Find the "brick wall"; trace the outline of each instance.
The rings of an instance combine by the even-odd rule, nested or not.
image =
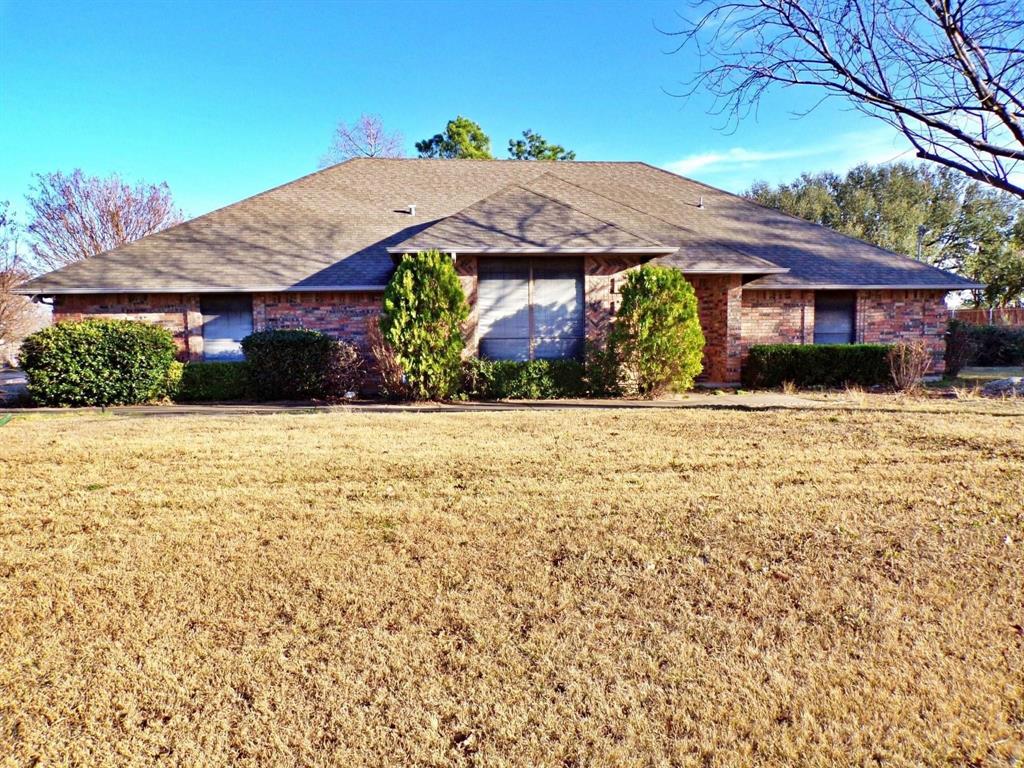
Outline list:
[[[733,383],[739,381],[741,366],[741,324],[743,296],[740,277],[736,275],[717,276],[687,276],[688,281],[694,286],[698,302],[698,313],[705,340],[704,359],[704,369],[698,380],[716,383]]]
[[[856,341],[864,343],[890,343],[902,340],[924,339],[933,355],[933,374],[944,371],[944,335],[948,318],[944,291],[910,290],[870,290],[857,292],[856,315]],[[749,290],[743,292],[742,313],[742,352],[744,356],[751,345],[777,343],[813,343],[814,327],[814,291],[785,291]]]
[[[257,293],[253,295],[253,321],[255,330],[302,327],[321,331],[334,338],[350,341],[364,350],[368,350],[367,331],[370,323],[380,316],[383,294],[371,292],[297,292],[293,293]]]
[[[181,359],[201,359],[203,350],[202,325],[198,294],[80,294],[55,296],[53,314],[54,322],[75,321],[98,318],[111,319],[128,319],[157,324],[165,328],[173,334]]]
[[[941,373],[945,370],[944,361],[945,344],[944,337],[949,317],[944,291],[910,290],[885,291],[871,290],[858,292],[856,314],[857,340],[866,343],[890,343],[901,340],[924,339],[933,357],[932,373]]]
[[[463,329],[466,341],[464,357],[470,357],[476,354],[478,347],[478,327],[479,315],[477,305],[478,267],[478,256],[457,256],[455,267],[469,306],[469,315]]]
[[[641,264],[643,259],[633,256],[611,256],[589,255],[584,258],[584,279],[586,338],[591,341],[599,341],[607,334],[620,302],[620,293],[627,273]]]
[[[741,354],[745,358],[750,346],[756,344],[791,343],[800,344],[813,342],[814,319],[814,292],[793,290],[773,291],[755,290],[742,292],[742,308]]]

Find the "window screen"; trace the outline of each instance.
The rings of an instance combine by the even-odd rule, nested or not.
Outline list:
[[[229,361],[243,359],[240,341],[253,331],[251,296],[234,294],[201,295],[200,307],[203,318],[203,339],[204,359],[211,360]]]
[[[856,293],[851,291],[820,291],[815,293],[815,311],[814,344],[842,344],[853,343],[855,339],[855,317]]]
[[[503,258],[479,260],[478,301],[481,357],[520,360],[574,357],[581,355],[585,335],[583,271],[581,259],[549,258],[528,259]]]

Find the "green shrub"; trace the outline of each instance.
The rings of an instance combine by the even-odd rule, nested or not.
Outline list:
[[[954,319],[949,322],[947,331],[945,335],[945,372],[947,376],[956,376],[969,363],[976,353],[975,344],[971,330],[972,326],[961,321]]]
[[[991,367],[1024,365],[1024,328],[1020,327],[991,325],[967,325],[973,350],[970,360],[971,365]]]
[[[472,398],[489,400],[506,399],[551,399],[580,397],[586,394],[584,379],[584,366],[580,361],[569,359],[518,361],[471,358],[463,364],[463,391]]]
[[[183,402],[228,401],[253,399],[254,394],[249,375],[249,365],[245,362],[195,362],[185,365],[177,391],[171,396],[176,400]]]
[[[144,403],[165,395],[176,349],[171,333],[159,326],[135,321],[94,319],[77,322],[60,323],[31,334],[21,345],[20,363],[27,376],[30,395],[37,404],[51,406],[100,406]]]
[[[465,343],[461,329],[468,316],[468,307],[462,287],[450,257],[433,250],[402,257],[385,291],[380,328],[384,342],[393,350],[394,359],[400,368],[410,395],[418,399],[444,399],[455,393],[460,383],[461,359]]]
[[[180,389],[182,379],[184,372],[185,364],[175,359],[171,364],[168,369],[162,389],[158,396],[159,398],[175,399]]]
[[[628,273],[622,292],[622,300],[609,341],[620,365],[620,380],[627,382],[627,388],[642,396],[656,396],[670,390],[680,391],[692,388],[696,376],[701,372],[704,340],[697,313],[697,300],[693,288],[679,271],[671,268],[645,265]]]
[[[615,350],[610,341],[606,340],[603,344],[588,340],[585,346],[584,361],[584,384],[587,394],[593,397],[614,397],[622,394],[622,386],[618,358]]]
[[[748,359],[743,369],[743,385],[752,388],[778,387],[788,382],[801,387],[821,386],[836,387],[847,385],[871,386],[889,383],[891,379],[888,359],[890,345],[864,344],[810,345],[790,344],[755,345],[750,348]]]
[[[348,389],[358,389],[362,379],[362,358],[352,345],[334,340],[319,331],[298,328],[260,331],[252,334],[242,340],[242,348],[248,364],[248,376],[255,398],[266,400],[289,400],[315,398],[330,398],[343,395]]]

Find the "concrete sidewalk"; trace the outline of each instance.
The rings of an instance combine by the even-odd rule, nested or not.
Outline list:
[[[652,401],[604,399],[528,400],[473,402],[388,403],[376,401],[357,401],[329,405],[313,402],[220,403],[117,406],[106,408],[13,408],[5,412],[27,414],[107,413],[122,416],[144,417],[265,415],[283,413],[328,413],[332,412],[355,413],[470,413],[542,410],[607,409],[611,410],[704,408],[746,410],[803,409],[830,407],[825,401],[773,392],[739,394],[694,392],[676,397]]]

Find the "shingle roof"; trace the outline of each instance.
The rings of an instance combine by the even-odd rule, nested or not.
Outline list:
[[[571,251],[672,253],[674,249],[647,237],[639,235],[560,200],[536,191],[532,186],[513,185],[497,192],[428,227],[390,249],[391,253],[405,253],[434,248],[466,253],[566,252]]]
[[[389,249],[412,247],[423,232],[473,238],[474,248],[503,248],[522,241],[539,248],[593,241],[596,247],[671,247],[676,251],[657,260],[689,272],[735,272],[760,276],[747,287],[904,286],[956,289],[974,286],[964,279],[643,163],[414,160],[356,159],[325,169],[138,241],[32,280],[23,290],[34,293],[102,292],[176,292],[230,290],[357,290],[385,285],[395,264]],[[501,222],[491,233],[470,225],[473,217]]]

